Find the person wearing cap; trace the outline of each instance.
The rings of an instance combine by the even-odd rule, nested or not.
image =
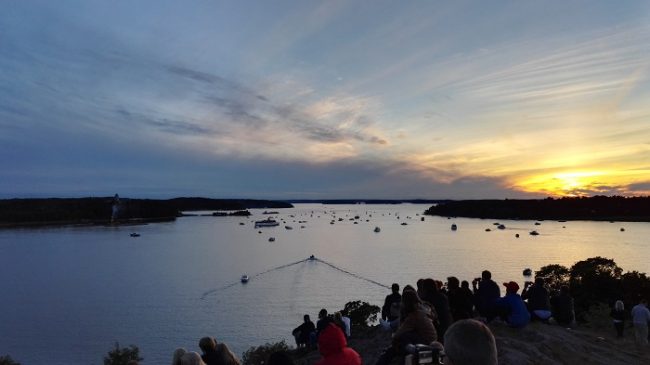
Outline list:
[[[503,284],[506,289],[506,295],[498,300],[497,300],[496,305],[498,312],[502,319],[506,321],[509,326],[517,328],[525,327],[530,321],[530,314],[525,303],[519,294],[517,294],[519,286],[516,282],[512,281]]]

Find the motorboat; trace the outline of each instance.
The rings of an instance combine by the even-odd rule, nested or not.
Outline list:
[[[539,235],[540,234],[536,231],[534,230],[532,231],[528,234],[535,236]]]
[[[248,283],[249,279],[250,279],[248,275],[242,275],[241,279],[241,283]]]
[[[130,237],[140,237],[140,234],[135,232],[134,232],[130,234]]]
[[[457,229],[457,225],[456,224],[452,224],[451,226],[451,230],[454,231],[458,230]]]
[[[523,275],[526,276],[531,276],[532,274],[532,270],[529,268],[527,268],[523,270]]]
[[[375,227],[374,230],[375,233],[379,233],[381,231],[380,227]]]
[[[506,226],[502,224],[501,224],[497,226],[498,229],[503,230],[507,227]]]
[[[261,214],[270,215],[280,214],[278,213],[280,212],[275,211],[265,211]]]
[[[275,238],[273,237],[271,237],[267,240],[270,242],[274,242],[275,240]]]
[[[287,230],[291,230],[294,228],[292,227],[287,225],[286,227],[285,225],[285,229]]]
[[[307,259],[310,261],[315,261],[316,259],[314,255],[309,255],[311,256]]]
[[[280,223],[271,218],[267,218],[267,219],[259,221],[255,221],[255,227],[271,227],[278,226],[281,224]]]

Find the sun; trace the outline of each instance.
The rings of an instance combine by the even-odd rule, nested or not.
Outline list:
[[[539,192],[555,196],[585,196],[590,195],[592,191],[596,190],[601,183],[601,179],[607,175],[607,172],[601,171],[575,171],[568,172],[540,175],[529,177],[514,184],[520,189],[527,192]]]

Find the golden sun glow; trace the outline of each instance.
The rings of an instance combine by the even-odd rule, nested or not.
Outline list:
[[[576,196],[589,195],[588,191],[592,192],[600,187],[610,185],[606,182],[611,182],[613,174],[607,171],[579,171],[575,172],[567,172],[542,175],[535,176],[524,179],[516,184],[519,189],[529,192],[542,192],[554,196]]]

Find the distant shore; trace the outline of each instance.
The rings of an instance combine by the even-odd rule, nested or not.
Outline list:
[[[185,211],[213,210],[218,211],[241,211],[253,208],[270,208],[274,209],[291,208],[292,204],[280,201],[241,199],[176,198],[164,200],[121,198],[117,195],[112,197],[22,199],[6,199],[0,200],[0,228],[35,228],[49,226],[93,226],[98,225],[117,226],[142,224],[173,221]]]
[[[566,220],[616,221],[639,222],[650,222],[650,197],[617,197],[596,196],[585,198],[566,198],[554,199],[550,198],[537,200],[476,200],[446,201],[430,207],[424,214],[448,217],[460,217],[488,219],[535,220]]]

